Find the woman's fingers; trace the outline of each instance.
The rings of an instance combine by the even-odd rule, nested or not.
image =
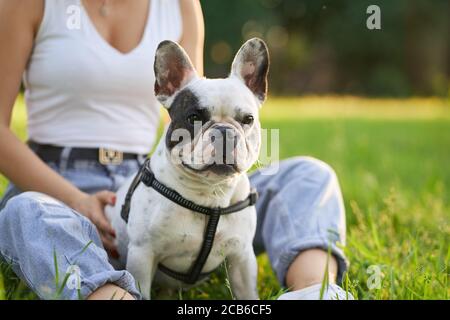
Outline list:
[[[105,206],[109,204],[110,205],[114,205],[116,200],[116,196],[113,192],[107,191],[102,191],[92,195],[85,195],[73,208],[90,219],[93,224],[97,227],[100,232],[108,235],[115,238],[115,231],[107,218],[105,214]]]
[[[92,222],[96,225],[99,230],[100,236],[105,249],[113,258],[118,258],[118,254],[116,246],[114,242],[115,232],[105,214],[104,209],[107,204],[114,205],[115,201],[115,194],[109,191],[102,191],[93,195],[97,201],[96,205],[94,206],[94,210],[91,214],[91,218]]]
[[[119,256],[117,250],[117,248],[112,238],[105,234],[101,232],[100,233],[100,237],[102,242],[105,249],[112,257],[117,259]]]
[[[91,213],[91,219],[94,224],[95,224],[100,231],[108,234],[112,236],[113,237],[115,237],[115,231],[106,217],[103,208],[100,206],[94,209],[95,211]]]
[[[116,200],[115,201],[116,196],[113,192],[107,191],[101,191],[93,196],[99,201],[95,207],[95,212],[92,213],[92,218],[94,223],[100,230],[109,234],[115,238],[115,232],[110,223],[106,217],[104,210],[107,204],[114,205]]]
[[[107,190],[96,193],[95,195],[101,202],[104,205],[109,205],[114,206],[116,201],[116,196],[114,192],[108,191],[105,191]]]

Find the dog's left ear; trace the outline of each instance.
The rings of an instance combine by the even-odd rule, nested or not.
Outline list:
[[[245,83],[245,84],[254,94],[260,101],[261,103],[265,101],[267,95],[268,87],[267,83],[268,83],[267,79],[269,68],[269,54],[268,49],[264,41],[258,38],[254,38],[249,40],[242,46],[234,59],[232,66],[231,76],[236,76]]]
[[[154,66],[155,80],[155,86],[154,88],[156,97],[165,107],[169,108],[170,104],[168,100],[177,92],[185,86],[192,80],[198,76],[189,57],[182,47],[176,43],[168,40],[160,43],[156,51]]]

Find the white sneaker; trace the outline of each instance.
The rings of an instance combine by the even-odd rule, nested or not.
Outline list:
[[[280,296],[277,300],[320,300],[320,295],[322,284],[318,284],[299,290],[285,293]],[[354,298],[350,292],[347,292],[339,286],[335,284],[331,284],[324,290],[322,300],[354,300]]]

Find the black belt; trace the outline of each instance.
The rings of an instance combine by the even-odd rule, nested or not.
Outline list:
[[[139,159],[140,155],[132,153],[126,153],[115,150],[104,148],[71,148],[70,153],[68,156],[68,160],[88,160],[97,161],[102,164],[107,165],[111,164],[116,165],[121,164],[125,160],[135,160]],[[54,162],[58,163],[60,161],[62,153],[65,147],[51,145],[41,144],[29,140],[28,144],[33,151],[45,162]]]
[[[256,190],[252,190],[247,198],[232,205],[224,208],[219,207],[215,208],[205,207],[197,204],[183,197],[173,189],[167,187],[156,179],[150,167],[150,159],[147,159],[133,180],[129,188],[123,205],[121,211],[121,216],[125,222],[128,222],[131,201],[133,193],[141,182],[148,187],[152,188],[165,197],[179,205],[190,210],[209,216],[209,220],[204,234],[202,246],[198,255],[188,273],[183,273],[172,270],[159,263],[158,267],[162,272],[171,277],[188,284],[194,284],[200,279],[207,276],[212,272],[206,273],[201,273],[212,248],[215,235],[219,221],[221,215],[230,214],[244,209],[249,206],[253,206],[256,202],[257,198],[257,194]]]

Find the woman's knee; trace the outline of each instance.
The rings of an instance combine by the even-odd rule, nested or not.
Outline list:
[[[318,181],[321,185],[325,185],[329,182],[336,181],[337,179],[336,173],[332,167],[328,164],[321,160],[311,157],[297,157],[285,160],[281,165],[281,169],[287,171],[287,180],[302,180],[306,178],[309,180]]]
[[[38,194],[31,192],[27,192],[16,196],[8,200],[4,209],[0,211],[0,253],[7,256],[13,260],[17,259],[18,251],[17,253],[18,248],[22,248],[21,244],[25,234],[31,239],[37,232],[35,224],[38,215],[40,214],[38,209],[39,205],[39,198]]]
[[[280,189],[285,190],[282,197],[284,203],[289,210],[288,211],[293,223],[305,234],[309,234],[312,230],[304,229],[306,225],[319,225],[326,229],[327,228],[336,227],[344,223],[342,221],[345,214],[341,189],[335,172],[331,166],[320,160],[310,157],[298,157],[287,160],[289,168],[286,172],[285,177]],[[310,222],[305,224],[306,221]]]
[[[19,225],[28,221],[32,221],[40,216],[50,208],[48,207],[55,206],[62,207],[65,205],[53,198],[44,194],[36,192],[24,192],[8,200],[4,208],[0,213],[0,225],[21,226]]]
[[[3,249],[7,251],[17,251],[17,247],[28,247],[28,242],[41,243],[43,248],[44,247],[57,239],[61,239],[65,240],[70,239],[85,243],[91,239],[94,233],[95,228],[89,220],[74,211],[66,205],[51,197],[44,194],[33,192],[26,192],[12,198],[7,202],[6,206],[0,213],[0,250]],[[97,244],[99,242],[98,237],[94,237]]]

